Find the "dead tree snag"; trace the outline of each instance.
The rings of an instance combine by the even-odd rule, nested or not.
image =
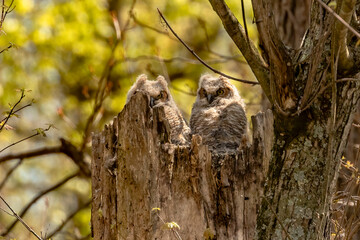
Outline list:
[[[224,155],[211,154],[206,146],[201,144],[201,137],[193,136],[190,146],[179,146],[171,144],[169,138],[171,130],[161,108],[150,108],[148,97],[138,92],[111,123],[106,125],[104,131],[93,136],[92,189],[93,193],[92,224],[94,239],[176,239],[175,233],[184,239],[253,239],[255,233],[256,215],[261,201],[262,187],[268,166],[273,137],[273,117],[270,111],[252,117],[253,129],[252,144],[241,148],[238,154]],[[164,222],[176,222],[181,229],[174,228],[175,232],[164,227]],[[162,209],[155,212],[154,208]]]

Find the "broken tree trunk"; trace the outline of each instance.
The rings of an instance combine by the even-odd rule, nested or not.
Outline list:
[[[148,97],[142,93],[137,93],[114,120],[111,124],[105,126],[105,130],[93,136],[92,189],[93,199],[91,223],[94,239],[231,239],[253,239],[255,233],[256,215],[259,206],[271,151],[273,136],[273,117],[270,111],[252,117],[253,135],[252,145],[243,146],[237,154],[222,155],[212,154],[201,142],[201,136],[193,136],[190,146],[178,146],[170,143],[170,130],[162,108],[150,108]]]

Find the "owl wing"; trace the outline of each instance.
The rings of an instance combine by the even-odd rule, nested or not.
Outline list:
[[[177,144],[183,145],[187,143],[190,139],[190,128],[189,128],[180,111],[176,106],[165,104],[164,106],[166,118],[168,120],[171,130],[170,136],[172,143]]]
[[[247,120],[245,112],[241,104],[237,102],[232,102],[225,107],[219,116],[219,120],[220,124],[217,135],[221,138],[218,142],[221,142],[225,147],[232,148],[237,148],[241,143],[243,138],[247,132]]]

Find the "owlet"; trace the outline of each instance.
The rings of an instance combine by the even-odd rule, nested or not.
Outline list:
[[[213,77],[210,75],[203,75],[199,81],[199,87],[197,91],[197,97],[192,109],[190,121],[190,127],[193,134],[199,134],[202,138],[204,144],[208,145],[210,149],[219,152],[225,152],[229,150],[236,150],[245,138],[247,133],[247,119],[245,113],[245,106],[243,100],[240,96],[235,86],[230,83],[228,79],[221,76],[218,78]]]
[[[172,97],[168,88],[167,82],[163,76],[158,76],[156,80],[148,80],[146,75],[144,73],[138,77],[136,81],[129,91],[127,95],[127,99],[126,103],[128,103],[130,99],[136,92],[141,91],[149,95],[150,99],[150,107],[153,108],[164,106],[165,116],[169,123],[171,131],[170,135],[171,143],[183,145],[188,143],[190,139],[190,129],[184,119],[180,111],[174,101]]]

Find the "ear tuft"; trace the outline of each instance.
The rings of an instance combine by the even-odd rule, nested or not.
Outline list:
[[[225,82],[226,82],[230,83],[228,78],[225,77],[220,75],[219,78],[221,80]]]
[[[142,74],[138,76],[135,83],[133,85],[128,92],[127,95],[126,103],[128,103],[133,95],[134,95],[138,88],[139,89],[147,80],[147,76],[146,74]]]
[[[155,79],[163,85],[167,87],[168,86],[167,82],[163,76],[160,75]]]
[[[148,79],[146,74],[142,74],[138,76],[136,81],[136,85],[139,86],[140,86],[145,83],[146,80]]]
[[[203,81],[209,79],[213,78],[213,76],[209,74],[204,74],[200,77],[199,82],[199,88],[201,86]]]

